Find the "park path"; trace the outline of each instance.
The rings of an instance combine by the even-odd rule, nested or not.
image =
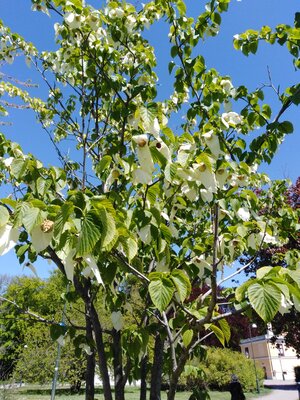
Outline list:
[[[273,391],[267,395],[259,397],[258,398],[258,399],[263,400],[300,400],[300,398],[298,392],[297,387],[294,381],[290,381],[269,380],[265,381],[265,387],[269,388]]]

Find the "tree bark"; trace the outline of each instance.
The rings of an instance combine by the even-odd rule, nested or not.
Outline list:
[[[140,400],[147,400],[147,379],[146,381],[147,375],[147,370],[148,356],[146,355],[145,354],[141,361],[141,377],[140,396]]]
[[[154,359],[151,371],[151,379],[150,396],[150,400],[160,400],[161,398],[161,386],[162,374],[163,354],[163,350],[164,342],[161,338],[159,333],[158,333],[155,340],[154,353]]]
[[[87,355],[87,360],[86,381],[85,396],[85,400],[94,400],[95,392],[94,380],[95,378],[95,357],[94,350],[91,355]],[[86,313],[85,317],[86,321],[86,336],[88,344],[93,342],[93,335],[92,326],[89,313],[86,306]]]
[[[113,329],[112,333],[113,341],[113,362],[114,372],[115,394],[115,400],[125,400],[124,390],[125,386],[123,376],[123,362],[122,353],[121,336],[121,332],[114,329]]]
[[[109,375],[107,361],[103,339],[102,330],[98,315],[93,303],[92,301],[90,304],[90,312],[93,328],[99,361],[100,374],[102,379],[103,389],[104,400],[113,400],[111,388]]]
[[[102,329],[97,311],[96,310],[90,295],[91,283],[89,279],[83,278],[83,282],[79,280],[78,276],[74,275],[74,286],[76,290],[79,294],[83,300],[86,308],[88,312],[95,337],[95,341],[99,360],[99,364],[100,372],[102,380],[103,388],[104,400],[113,400],[112,395],[111,387],[109,377],[107,359],[106,357],[103,339]],[[63,263],[52,248],[48,245],[47,250],[51,258],[58,267],[63,274],[66,275]]]

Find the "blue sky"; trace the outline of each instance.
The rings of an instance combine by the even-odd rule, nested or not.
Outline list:
[[[280,23],[293,24],[294,15],[299,9],[299,0],[232,0],[229,13],[222,14],[223,22],[219,36],[199,45],[197,51],[205,57],[207,66],[216,68],[221,74],[231,76],[234,85],[244,84],[253,90],[268,81],[267,67],[271,72],[274,85],[283,88],[299,82],[298,74],[294,69],[291,57],[286,49],[278,46],[261,45],[257,55],[246,57],[232,48],[232,36],[249,28],[258,29],[264,25],[274,26]],[[54,48],[53,38],[54,34],[53,25],[55,20],[41,13],[31,12],[30,0],[0,0],[0,18],[14,31],[19,33],[32,42],[41,50],[50,50]],[[56,154],[45,133],[41,130],[36,122],[32,113],[12,110],[11,115],[7,120],[13,122],[13,126],[1,127],[8,137],[20,143],[25,151],[37,155],[45,164],[56,163]],[[300,127],[299,108],[291,107],[285,115],[284,119],[290,119],[294,124],[294,134],[287,136],[283,144],[275,157],[271,166],[263,166],[264,170],[269,173],[272,179],[290,178],[293,182],[300,174],[300,169],[298,165],[300,138]],[[162,23],[155,25],[154,29],[145,34],[155,48],[158,64],[157,72],[159,76],[159,94],[162,98],[168,96],[171,92],[171,82],[167,71],[169,52],[169,46],[166,27]],[[36,96],[42,96],[47,92],[42,83],[33,72],[26,67],[23,60],[19,58],[13,67],[8,68],[4,66],[1,70],[10,74],[21,80],[33,79],[34,83],[39,83],[40,87],[36,91]],[[22,273],[22,269],[12,252],[0,258],[0,273],[7,273],[13,275]],[[202,11],[205,1],[193,0],[186,1],[190,15],[194,16]],[[38,262],[38,274],[42,277],[46,277],[51,266],[44,262]],[[267,99],[272,108],[274,97],[271,89]],[[102,1],[92,0],[92,5],[100,5]],[[274,115],[278,113],[279,107],[278,103],[274,108]],[[2,196],[9,193],[1,192]]]

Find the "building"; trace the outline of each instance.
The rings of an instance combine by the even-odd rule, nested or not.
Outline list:
[[[262,367],[265,372],[265,379],[284,380],[295,380],[294,367],[296,366],[300,366],[300,360],[296,355],[296,351],[292,348],[286,348],[285,343],[284,336],[278,337],[275,343],[272,342],[273,332],[269,329],[266,335],[257,336],[242,340],[240,344],[242,353],[246,355],[246,357],[253,359],[256,365]]]

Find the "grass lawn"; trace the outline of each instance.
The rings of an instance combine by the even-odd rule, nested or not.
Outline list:
[[[45,387],[37,386],[25,386],[25,387],[14,389],[0,389],[0,400],[49,400],[51,392],[50,388],[46,386]],[[57,388],[55,399],[60,400],[84,400],[84,395],[83,391],[79,394],[70,394],[69,390],[65,388]],[[229,392],[210,392],[211,400],[229,400],[230,396]],[[139,400],[139,390],[136,388],[128,388],[126,391],[126,399],[131,400]],[[190,393],[188,392],[178,392],[176,395],[176,400],[188,400]],[[104,400],[101,389],[97,389],[95,397],[95,400]],[[246,393],[246,398],[260,398],[256,394],[250,393]],[[269,390],[263,389],[260,395],[268,394]],[[161,400],[167,400],[166,392],[165,394],[163,391]]]

